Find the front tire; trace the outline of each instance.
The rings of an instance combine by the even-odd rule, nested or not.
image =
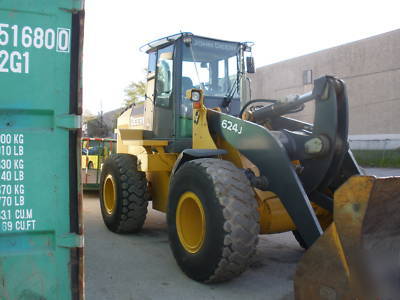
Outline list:
[[[147,213],[148,197],[146,174],[137,170],[137,160],[136,156],[125,154],[113,154],[105,161],[102,169],[100,181],[100,203],[103,220],[109,230],[118,233],[134,233],[140,231],[143,226]]]
[[[184,273],[194,280],[208,283],[226,281],[239,275],[246,270],[253,255],[255,254],[259,231],[259,215],[257,209],[257,203],[254,197],[254,193],[245,174],[228,161],[207,158],[190,161],[184,164],[173,177],[170,186],[169,200],[167,216],[170,246],[177,262]]]

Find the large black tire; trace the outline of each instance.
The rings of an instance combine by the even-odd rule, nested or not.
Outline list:
[[[254,193],[247,178],[244,173],[230,162],[217,159],[206,158],[193,160],[184,164],[173,177],[170,185],[169,202],[167,216],[170,246],[177,262],[184,273],[194,280],[209,283],[227,281],[239,275],[246,270],[252,257],[255,253],[258,241],[259,227],[259,214],[257,208],[257,202],[254,197]],[[200,249],[194,253],[189,253],[182,244],[177,231],[177,209],[179,200],[183,193],[191,192],[198,196],[204,209],[205,221],[205,228],[204,241]]]
[[[134,233],[140,231],[143,226],[147,212],[148,199],[147,182],[145,173],[137,170],[137,157],[127,154],[113,154],[105,161],[102,169],[100,181],[100,203],[102,215],[105,224],[109,230],[118,233]],[[112,189],[115,190],[115,204],[107,208],[106,197],[110,187],[109,185],[106,190],[105,184],[113,185]]]

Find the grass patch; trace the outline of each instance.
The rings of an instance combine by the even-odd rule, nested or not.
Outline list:
[[[396,168],[400,168],[400,149],[395,149],[393,150],[352,150],[353,153],[359,165],[366,167],[379,167]]]

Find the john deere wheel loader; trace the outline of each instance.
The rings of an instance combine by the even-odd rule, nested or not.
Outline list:
[[[188,33],[181,33],[146,44],[145,49],[149,56],[146,97],[143,102],[135,104],[122,113],[118,120],[117,135],[117,153],[106,160],[102,169],[100,203],[105,224],[112,231],[118,233],[137,233],[144,224],[149,200],[155,209],[166,213],[170,246],[178,264],[189,277],[200,282],[218,282],[232,279],[245,271],[256,250],[258,235],[291,231],[302,247],[309,248],[299,264],[295,281],[296,298],[301,299],[363,299],[364,295],[375,296],[379,292],[368,283],[377,282],[367,257],[383,253],[398,261],[400,198],[398,178],[379,179],[368,176],[363,176],[348,147],[348,102],[345,85],[341,80],[328,76],[316,79],[312,92],[279,100],[263,99],[251,100],[247,74],[255,71],[249,43],[229,42],[201,37]],[[302,109],[311,100],[315,105],[314,124],[305,123],[286,116]],[[387,208],[396,216],[387,217]],[[384,242],[391,247],[381,247]]]

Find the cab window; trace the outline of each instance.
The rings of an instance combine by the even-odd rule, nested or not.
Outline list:
[[[156,98],[155,100],[156,106],[165,107],[170,107],[172,95],[173,83],[173,45],[171,45],[158,51],[158,56],[156,68],[157,72],[156,88]]]
[[[151,52],[149,55],[148,65],[148,69],[147,70],[149,74],[154,74],[156,70],[156,63],[157,53],[155,52]]]

